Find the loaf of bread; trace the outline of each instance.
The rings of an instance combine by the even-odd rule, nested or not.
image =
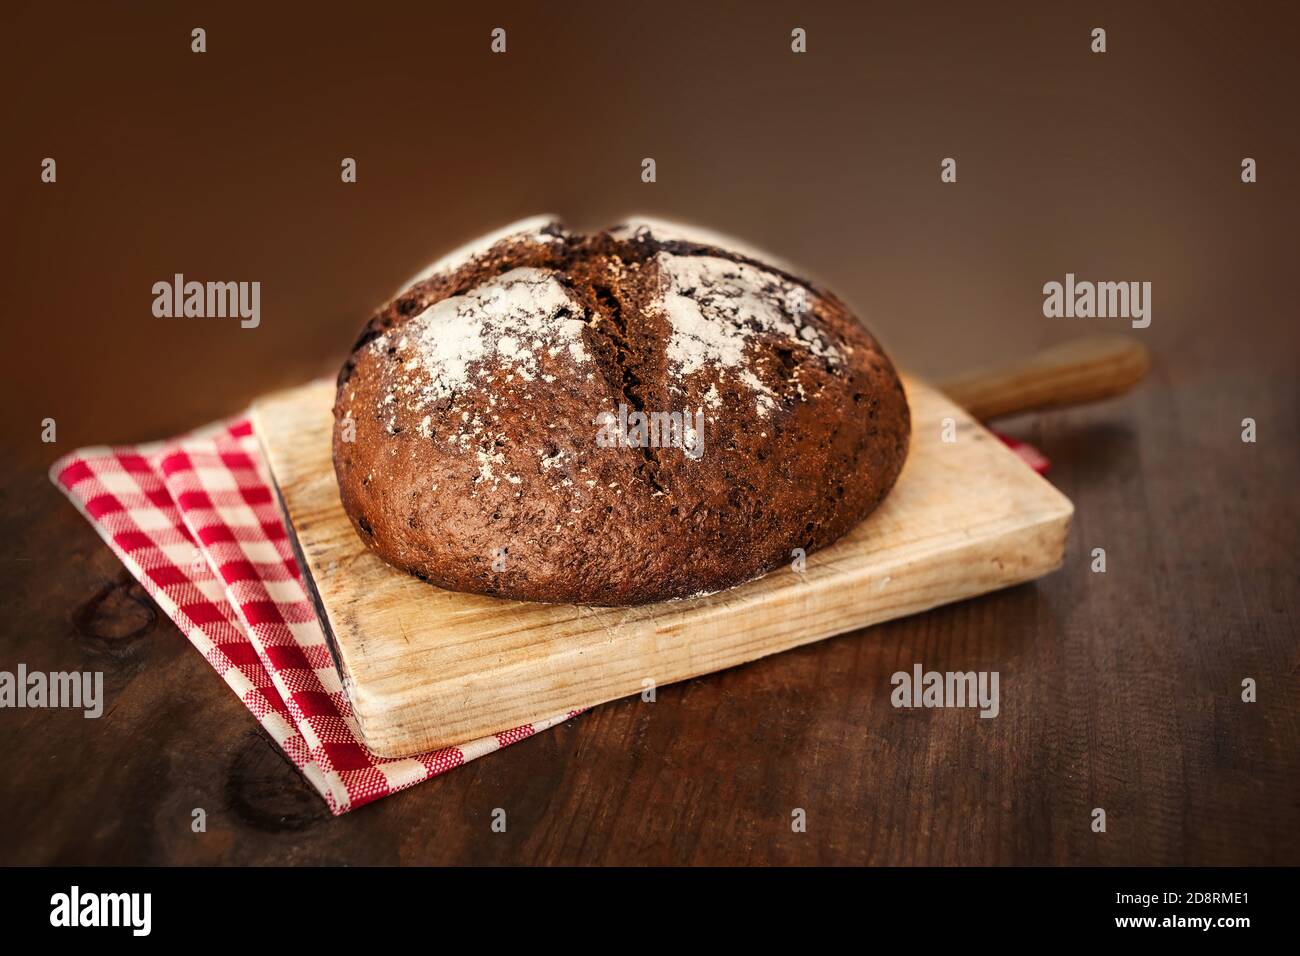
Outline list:
[[[338,377],[333,454],[342,503],[362,540],[387,562],[442,588],[542,602],[626,605],[714,592],[752,579],[835,541],[872,511],[891,489],[906,457],[910,428],[908,404],[897,373],[875,340],[836,297],[736,244],[697,230],[641,219],[592,235],[574,235],[553,219],[531,219],[444,258],[420,275],[366,325]]]

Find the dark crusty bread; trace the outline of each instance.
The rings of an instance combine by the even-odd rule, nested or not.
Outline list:
[[[530,219],[436,263],[369,321],[338,377],[333,454],[342,502],[363,541],[388,562],[443,588],[546,602],[623,605],[711,592],[744,582],[836,540],[871,512],[891,488],[907,455],[910,413],[899,377],[875,340],[836,297],[725,242],[686,228],[641,219],[592,236],[572,235],[554,220]],[[653,430],[636,415],[656,413]]]

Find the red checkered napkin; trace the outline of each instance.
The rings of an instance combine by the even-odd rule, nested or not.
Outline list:
[[[205,657],[330,806],[337,815],[427,779],[555,725],[577,714],[572,712],[453,747],[402,759],[380,758],[366,750],[303,583],[249,420],[241,418],[195,431],[171,441],[130,447],[95,447],[78,450],[52,465],[49,476],[89,521],[155,601]]]
[[[994,434],[1024,462],[1036,472],[1041,475],[1045,475],[1050,468],[1050,462],[1035,446],[995,431]]]

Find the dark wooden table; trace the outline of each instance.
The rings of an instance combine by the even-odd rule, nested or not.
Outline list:
[[[1065,568],[1041,581],[831,640],[716,675],[660,689],[657,702],[619,701],[401,794],[336,820],[212,671],[40,473],[8,471],[5,539],[17,544],[7,560],[6,662],[21,660],[36,669],[103,669],[110,704],[99,721],[57,710],[5,712],[4,785],[0,789],[0,842],[8,862],[351,863],[1276,863],[1300,861],[1294,475],[1294,449],[1280,440],[1295,423],[1294,387],[1245,376],[1219,390],[1177,385],[1177,356],[1159,363],[1150,382],[1131,397],[1084,410],[1042,414],[1010,428],[1052,457],[1054,480],[1078,505]],[[888,677],[916,661],[936,670],[999,670],[1002,714],[987,720],[968,710],[894,710]],[[1245,406],[1254,411],[1269,441],[1242,446],[1235,419]],[[1090,551],[1107,548],[1107,573],[1090,572]],[[208,811],[208,833],[191,833],[191,809]],[[1239,697],[1245,676],[1258,681],[1258,703]],[[1108,811],[1104,835],[1089,828],[1094,807]],[[491,813],[507,810],[507,833],[490,832]],[[791,832],[794,807],[807,811],[807,833]]]
[[[0,68],[22,87],[0,165],[13,224],[4,237],[7,361],[0,482],[0,669],[103,670],[109,707],[98,721],[55,710],[0,710],[0,863],[948,863],[1199,864],[1300,863],[1300,616],[1296,550],[1300,464],[1294,221],[1293,24],[1208,6],[1111,12],[1109,54],[1091,57],[1083,17],[1050,10],[1028,17],[846,11],[811,16],[808,60],[791,60],[786,17],[725,18],[687,6],[660,21],[514,11],[509,56],[489,61],[477,19],[424,7],[353,29],[350,18],[235,9],[211,14],[207,60],[188,53],[189,20],[91,4],[71,20],[40,6],[4,14],[24,43]],[[1103,323],[1043,318],[1041,284],[1072,271],[1097,279],[1154,281],[1155,322],[1140,334],[1156,361],[1147,383],[1125,399],[1002,423],[1052,459],[1051,479],[1077,504],[1065,568],[1043,580],[659,690],[657,702],[613,702],[532,739],[337,819],[44,475],[53,458],[82,444],[156,439],[235,411],[259,394],[333,369],[368,310],[423,260],[481,229],[549,207],[596,226],[635,206],[702,221],[804,262],[863,311],[902,364],[931,377],[1103,328]],[[151,318],[149,286],[177,273],[265,282],[261,328]],[[933,670],[998,670],[1002,713],[891,708],[889,675],[918,662]],[[451,122],[411,122],[453,88],[464,102]],[[582,103],[600,123],[556,122],[560,103]],[[339,155],[360,156],[359,184],[339,184]],[[58,186],[38,183],[38,157],[59,156]],[[958,155],[959,183],[939,183],[939,158]],[[1240,157],[1259,157],[1260,183],[1240,183]],[[659,157],[659,182],[639,183],[639,159]],[[39,442],[44,417],[59,420],[58,445]],[[1258,421],[1258,443],[1240,442],[1242,418]],[[1088,568],[1095,547],[1107,549],[1106,574]],[[207,810],[207,833],[191,832],[192,809]],[[507,833],[490,831],[493,809],[507,810]],[[1258,702],[1241,701],[1242,679],[1257,681]],[[1092,832],[1092,809],[1106,809],[1107,832]],[[791,832],[794,809],[806,810],[807,832]],[[552,69],[580,55],[587,70]]]

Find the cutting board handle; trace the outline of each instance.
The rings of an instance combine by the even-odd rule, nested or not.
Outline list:
[[[1116,396],[1126,391],[1142,378],[1151,364],[1147,350],[1133,338],[1117,334],[1100,334],[1078,338],[1004,365],[979,370],[954,377],[939,384],[940,389],[979,420],[985,420],[1040,408],[1080,404]]]

